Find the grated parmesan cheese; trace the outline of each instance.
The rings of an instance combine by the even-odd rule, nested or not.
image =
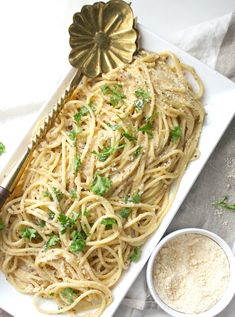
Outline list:
[[[155,288],[159,296],[164,303],[176,310],[183,313],[194,314],[206,311],[215,305],[222,297],[228,285],[230,273],[229,270],[229,263],[225,253],[219,245],[211,239],[203,235],[197,234],[183,234],[167,242],[161,249],[157,255],[154,263],[153,276]]]

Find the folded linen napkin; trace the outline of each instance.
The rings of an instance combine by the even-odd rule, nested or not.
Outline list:
[[[227,195],[235,200],[234,187],[235,189],[235,118],[230,125],[193,187],[168,229],[166,233],[179,229],[189,227],[197,227],[210,230],[218,234],[226,240],[235,250],[235,214],[224,210],[218,210],[212,206],[212,202],[220,199]],[[181,48],[231,79],[235,81],[235,12],[201,24],[182,31],[178,34],[172,35],[171,40],[175,45]],[[145,276],[146,267],[145,267],[130,290],[117,311],[114,316],[119,317],[165,317],[169,316],[157,306],[149,293],[146,283]],[[235,309],[235,297],[227,308],[218,315],[221,317],[233,317]]]
[[[203,227],[218,233],[232,245],[235,238],[235,234],[233,230],[235,222],[235,216],[225,211],[217,211],[211,206],[211,202],[219,198],[225,194],[233,194],[232,190],[235,184],[235,141],[234,143],[235,122],[233,121],[207,164],[168,230],[169,232],[180,228],[189,227]],[[234,54],[235,50],[235,14],[230,14],[211,21],[209,21],[176,34],[171,37],[172,42],[209,65],[209,66],[214,67],[226,76],[235,79],[231,70],[234,70],[235,64]],[[122,303],[114,317],[149,317],[156,316],[161,317],[168,316],[155,304],[148,291],[145,280],[145,267]],[[12,126],[14,126],[16,111],[7,107],[0,110],[0,125],[4,126],[4,121],[12,122]],[[222,317],[233,317],[235,308],[235,299],[224,312],[219,315]],[[29,122],[35,112],[39,100],[36,100],[33,107],[31,102],[30,106],[30,114],[24,118],[24,122]],[[9,317],[11,316],[0,309],[0,317]],[[29,110],[21,107],[21,115]],[[209,184],[217,184],[216,189]]]

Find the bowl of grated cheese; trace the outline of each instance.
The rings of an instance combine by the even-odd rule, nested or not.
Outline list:
[[[231,249],[223,239],[214,233],[203,229],[190,228],[175,231],[165,236],[155,248],[150,258],[147,266],[146,277],[149,290],[156,303],[166,312],[170,315],[176,317],[185,317],[189,316],[204,317],[212,317],[218,314],[229,304],[235,293],[235,259]]]

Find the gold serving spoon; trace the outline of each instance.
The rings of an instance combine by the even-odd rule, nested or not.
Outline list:
[[[121,0],[110,0],[108,3],[98,2],[92,5],[87,5],[83,6],[80,12],[75,13],[72,24],[69,29],[71,52],[69,56],[69,60],[72,66],[79,69],[70,84],[69,88],[61,99],[54,107],[45,119],[18,162],[10,171],[7,175],[3,175],[2,181],[0,178],[0,209],[14,189],[31,160],[34,149],[38,146],[54,123],[56,118],[62,109],[64,105],[70,98],[72,94],[84,75],[91,78],[94,78],[124,64],[131,63],[134,55],[138,49],[138,32],[135,26],[137,21],[134,18],[133,12],[129,4]]]

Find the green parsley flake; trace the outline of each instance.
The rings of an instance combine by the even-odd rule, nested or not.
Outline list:
[[[107,84],[105,84],[101,86],[101,90],[103,94],[103,95],[107,95],[109,90],[109,86],[108,88]]]
[[[103,162],[106,161],[109,156],[115,152],[116,148],[113,146],[110,146],[106,147],[100,152],[93,151],[92,153],[96,155],[99,160],[99,161]]]
[[[109,123],[107,123],[108,126],[114,131],[115,131],[121,128],[121,126],[117,124],[112,125]]]
[[[2,155],[6,150],[6,149],[5,145],[1,142],[0,143],[0,155]]]
[[[145,102],[149,102],[151,99],[150,94],[143,89],[142,88],[138,88],[135,92],[135,96],[138,98],[142,98]]]
[[[225,196],[223,199],[223,200],[213,203],[213,205],[216,205],[214,206],[219,207],[234,211],[235,211],[235,203],[229,204],[228,201],[228,196]]]
[[[70,196],[72,199],[76,199],[77,197],[77,190],[74,188],[70,190]]]
[[[180,126],[176,126],[170,133],[170,137],[172,142],[175,143],[181,138],[182,132],[181,128]]]
[[[86,115],[89,111],[87,107],[86,106],[82,106],[80,110],[74,115],[74,119],[77,124],[78,125],[79,125],[82,117]]]
[[[38,225],[43,228],[44,226],[45,228],[46,222],[46,221],[41,219],[39,220],[38,221]]]
[[[137,193],[132,196],[126,198],[125,200],[126,202],[139,203],[141,202],[141,195],[140,197],[139,193]]]
[[[112,180],[107,177],[103,177],[97,174],[90,188],[92,192],[98,195],[102,196],[109,191],[112,186]]]
[[[91,102],[88,104],[88,108],[89,106],[93,112],[96,112],[96,107],[97,105],[95,103]]]
[[[63,289],[61,293],[62,297],[70,304],[72,304],[77,296],[77,292],[73,289],[68,287],[68,288]]]
[[[128,218],[129,215],[131,211],[131,209],[127,207],[123,208],[122,208],[119,214],[121,218],[125,219]]]
[[[133,262],[138,262],[141,256],[141,249],[139,247],[135,247],[133,250],[131,257],[130,255],[130,260]]]
[[[77,140],[76,139],[76,132],[73,128],[69,133],[69,138],[73,141]]]
[[[55,187],[52,188],[52,189],[57,201],[59,202],[63,199],[64,195],[63,194],[60,190]]]
[[[84,231],[73,231],[72,234],[72,241],[70,247],[70,251],[74,253],[78,253],[83,251],[86,245],[86,241],[85,241],[87,236],[86,235]]]
[[[143,109],[145,104],[144,100],[142,99],[137,99],[134,103],[135,108],[139,111]]]
[[[149,102],[150,102],[151,99],[149,93],[144,90],[141,88],[140,88],[135,91],[135,96],[138,98],[134,103],[135,108],[139,111],[143,109],[145,104]]]
[[[48,216],[50,220],[53,220],[55,216],[55,213],[54,212],[50,210]]]
[[[52,199],[53,198],[51,193],[49,191],[45,191],[44,193],[44,197],[46,197]]]
[[[38,233],[37,232],[34,228],[30,228],[24,227],[21,230],[21,237],[25,240],[30,240],[30,241],[35,238],[36,238]]]
[[[112,229],[112,225],[115,224],[117,224],[117,220],[113,218],[109,217],[106,218],[101,221],[101,224],[105,225],[105,228],[108,229]]]
[[[86,218],[87,217],[90,215],[90,212],[86,207],[83,212],[83,214]]]
[[[119,144],[119,146],[117,148],[117,150],[125,148],[126,144],[124,143],[123,143]]]
[[[52,235],[48,240],[45,245],[45,250],[47,250],[52,247],[58,245],[60,242],[60,238],[56,235]]]
[[[118,105],[120,101],[121,102],[123,103],[123,102],[126,97],[123,93],[123,86],[120,84],[111,85],[109,86],[105,84],[101,88],[101,92],[102,90],[103,95],[110,95],[110,101],[109,99],[110,104],[114,107]]]
[[[63,213],[60,213],[58,217],[58,221],[60,222],[61,226],[61,233],[64,234],[66,230],[66,229],[71,228],[75,225],[76,222],[78,217],[77,216],[76,214],[75,217],[71,217],[71,218],[67,216]]]
[[[124,137],[128,139],[128,140],[132,142],[137,140],[137,139],[134,135],[130,134],[130,132],[129,131],[125,131],[123,134]]]
[[[0,231],[4,229],[5,227],[5,225],[1,218],[0,219]]]
[[[81,167],[81,160],[79,155],[76,155],[74,159],[74,171],[76,175],[79,171]]]
[[[142,151],[142,146],[138,146],[136,150],[134,151],[133,156],[135,159],[139,157]]]
[[[107,158],[117,150],[122,149],[125,147],[125,144],[121,144],[117,147],[113,146],[110,146],[106,147],[100,152],[93,151],[92,153],[96,155],[99,160],[99,161],[103,162],[107,160]]]
[[[151,137],[153,136],[152,129],[153,131],[152,118],[148,118],[146,122],[143,126],[138,129],[138,131],[140,131],[144,133],[145,133],[149,134],[147,135]]]

